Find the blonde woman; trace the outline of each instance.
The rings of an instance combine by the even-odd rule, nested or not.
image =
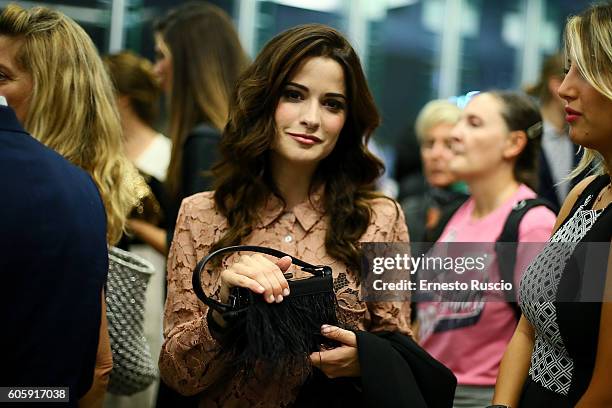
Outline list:
[[[415,123],[415,129],[420,148],[420,154],[423,167],[423,173],[427,185],[425,194],[411,195],[401,202],[413,242],[435,242],[443,230],[450,217],[461,204],[467,199],[467,195],[458,190],[453,189],[453,185],[457,182],[457,177],[449,170],[449,163],[453,154],[450,147],[451,130],[461,117],[461,109],[456,105],[446,100],[434,100],[427,103],[420,111]]]
[[[0,15],[0,39],[4,48],[3,56],[10,69],[4,72],[0,87],[25,129],[43,143],[89,173],[97,186],[106,210],[107,222],[107,242],[112,245],[121,237],[127,215],[138,200],[130,175],[135,173],[123,151],[122,133],[118,115],[114,102],[113,88],[96,49],[88,35],[75,22],[58,12],[42,7],[24,9],[16,5],[8,5]],[[112,363],[106,325],[105,307],[103,302],[96,377],[91,389],[81,402],[85,406],[101,406]]]
[[[565,119],[564,101],[556,92],[563,80],[564,72],[564,60],[562,54],[555,54],[545,60],[542,67],[539,82],[526,90],[530,95],[538,98],[543,121],[542,149],[539,160],[539,171],[538,195],[552,203],[558,210],[569,192],[585,175],[568,180],[568,176],[579,161],[581,156],[578,152],[578,146],[571,141],[568,134],[568,125]]]
[[[610,181],[612,170],[612,3],[592,7],[568,20],[565,31],[565,53],[570,66],[558,91],[565,104],[566,120],[569,124],[571,140],[585,148],[585,154],[574,175],[593,165],[601,175],[589,177],[578,184],[569,194],[560,211],[551,240],[552,245],[544,250],[526,271],[520,286],[522,317],[503,358],[498,377],[493,402],[501,406],[522,407],[612,407],[612,389],[610,385],[609,368],[612,364],[612,304],[599,302],[580,303],[559,301],[567,296],[576,296],[580,286],[568,278],[579,276],[581,266],[571,261],[575,244],[586,242],[610,242],[612,238],[612,189]],[[601,270],[593,268],[583,271],[587,280],[596,280],[598,274],[609,279],[594,284],[605,288],[604,299],[609,301],[612,290],[609,267],[600,266]]]
[[[113,244],[121,237],[126,217],[136,201],[134,190],[125,176],[133,168],[124,154],[120,121],[114,100],[113,88],[96,49],[91,40],[82,28],[61,13],[40,7],[27,10],[15,5],[10,5],[3,11],[0,23],[0,34],[19,45],[15,58],[24,75],[31,78],[31,89],[18,95],[27,106],[22,106],[24,127],[44,144],[55,150],[73,163],[89,172],[96,183],[103,199],[108,217],[107,235],[109,243]]]

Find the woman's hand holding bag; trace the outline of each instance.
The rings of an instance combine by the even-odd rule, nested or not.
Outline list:
[[[220,298],[223,303],[227,303],[228,301],[231,288],[236,287],[240,287],[248,289],[257,294],[262,295],[263,299],[269,303],[279,303],[283,300],[283,296],[288,296],[290,292],[288,283],[283,274],[288,270],[291,265],[291,257],[286,256],[278,260],[274,263],[259,254],[252,256],[241,256],[239,261],[235,263],[229,268],[222,272],[220,278],[221,279]],[[218,324],[224,327],[226,323],[221,315],[213,310],[213,316]]]
[[[338,325],[336,313],[337,302],[333,288],[332,268],[313,265],[271,248],[252,246],[234,246],[217,250],[200,261],[195,267],[192,280],[194,291],[200,300],[213,311],[211,318],[223,329],[216,338],[219,344],[218,357],[223,359],[223,365],[226,369],[225,376],[234,376],[246,380],[253,377],[270,378],[271,374],[307,376],[311,371],[310,353],[337,347],[341,343],[321,333],[321,325]],[[228,253],[245,251],[257,252],[281,258],[273,262],[259,254],[252,256],[242,256],[238,261],[221,273],[218,301],[204,293],[201,283],[201,274],[205,272],[205,266],[212,257]],[[283,272],[288,270],[292,263],[313,276],[299,279],[287,279]]]
[[[243,287],[262,295],[265,300],[270,303],[274,302],[279,303],[283,300],[283,296],[288,296],[290,292],[288,282],[283,274],[288,270],[292,263],[291,257],[286,256],[278,260],[274,263],[260,254],[250,256],[242,255],[239,261],[221,273],[221,291],[220,295],[221,299],[227,301],[230,287]]]

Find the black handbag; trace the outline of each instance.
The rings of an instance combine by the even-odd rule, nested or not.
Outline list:
[[[337,342],[328,339],[319,333],[322,324],[339,325],[336,313],[337,302],[333,288],[332,269],[328,266],[310,264],[280,251],[268,247],[240,245],[223,248],[209,254],[196,265],[192,278],[193,289],[198,298],[209,307],[209,327],[215,324],[214,319],[210,318],[210,312],[214,310],[221,314],[227,324],[216,337],[220,345],[218,357],[223,358],[227,371],[223,376],[234,376],[244,380],[258,374],[268,376],[273,373],[283,375],[306,375],[310,373],[311,367],[308,355],[319,350],[338,346]],[[244,251],[264,253],[278,258],[290,256],[292,263],[314,276],[308,278],[294,279],[291,274],[285,274],[291,293],[280,303],[267,303],[260,294],[256,294],[245,288],[234,287],[230,290],[229,304],[222,303],[204,294],[201,283],[201,275],[207,263],[214,257],[234,252]]]

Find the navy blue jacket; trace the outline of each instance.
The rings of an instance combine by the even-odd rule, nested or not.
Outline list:
[[[0,106],[0,328],[0,386],[57,386],[70,387],[70,406],[77,406],[77,400],[92,386],[101,314],[101,292],[106,281],[108,266],[105,211],[98,190],[88,174],[30,136],[21,126],[10,107]]]

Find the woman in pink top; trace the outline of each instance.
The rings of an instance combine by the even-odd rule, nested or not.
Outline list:
[[[471,196],[456,212],[447,225],[438,242],[495,242],[501,233],[505,222],[514,205],[522,200],[537,197],[533,190],[537,172],[535,168],[539,152],[542,129],[541,119],[537,106],[526,97],[517,93],[496,91],[478,94],[465,107],[461,119],[451,133],[454,156],[449,163],[451,170],[468,184]],[[500,297],[499,301],[465,303],[460,310],[446,308],[450,303],[437,305],[437,310],[432,314],[432,304],[422,304],[419,310],[423,347],[453,371],[459,381],[454,402],[456,407],[483,407],[490,403],[501,358],[516,326],[516,317],[511,307]],[[535,207],[527,212],[519,225],[518,242],[544,242],[548,240],[555,221],[555,214],[544,207]],[[532,255],[519,248],[513,284],[517,287],[523,267]],[[499,273],[496,260],[488,269],[491,274]]]
[[[227,323],[216,311],[207,316],[208,308],[198,300],[192,289],[192,272],[196,262],[215,249],[238,244],[270,246],[310,263],[332,266],[340,319],[356,329],[373,331],[385,330],[409,333],[409,304],[405,302],[365,303],[359,298],[359,241],[408,241],[407,229],[398,203],[373,192],[373,184],[382,171],[382,164],[367,149],[367,141],[380,121],[357,55],[340,33],[323,25],[306,25],[293,28],[272,39],[242,76],[232,99],[229,118],[220,146],[222,161],[213,169],[216,180],[216,191],[197,194],[184,200],[178,218],[168,261],[168,294],[165,312],[164,342],[160,358],[160,370],[163,380],[184,395],[201,394],[201,407],[286,407],[295,402],[302,384],[300,378],[250,378],[242,386],[234,379],[218,385],[219,360],[214,360],[217,334]],[[266,301],[280,303],[290,292],[282,272],[290,267],[290,258],[283,258],[275,262],[258,255],[229,256],[202,278],[205,293],[227,303],[230,287],[246,287],[263,296]],[[322,334],[339,341],[343,346],[313,354],[311,363],[329,377],[360,377],[360,368],[355,333],[337,328],[323,327]]]

